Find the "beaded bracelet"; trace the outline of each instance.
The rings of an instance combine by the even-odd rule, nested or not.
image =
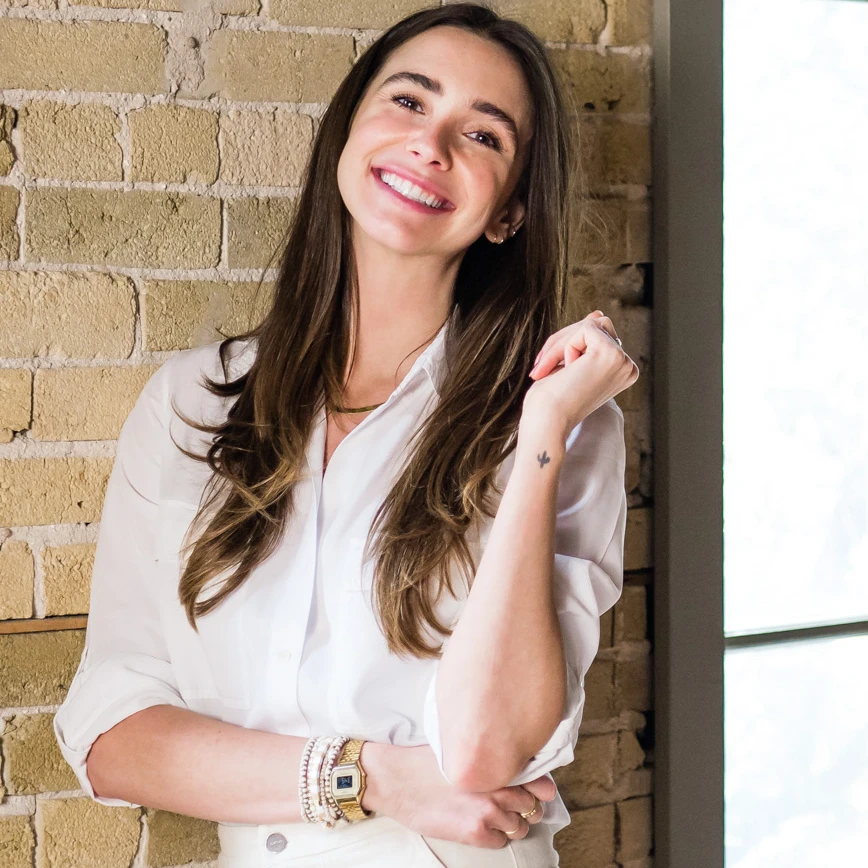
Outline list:
[[[328,827],[332,827],[337,823],[349,823],[349,820],[331,795],[329,783],[332,771],[349,737],[341,736],[320,736],[310,738],[305,744],[300,765],[299,782],[299,800],[303,819],[309,822],[319,822]]]
[[[319,775],[320,768],[331,740],[329,736],[319,736],[316,741],[307,768],[308,791],[313,813],[317,822],[323,820],[323,809],[320,796]]]
[[[331,773],[342,751],[345,744],[349,741],[349,737],[341,736],[332,739],[321,767],[319,775],[319,780],[321,797],[320,801],[325,815],[324,824],[330,828],[339,822],[350,822],[332,795],[330,785]]]
[[[316,822],[316,817],[313,812],[307,782],[307,768],[317,737],[310,737],[306,743],[302,754],[299,772],[299,802],[302,818],[307,822]]]

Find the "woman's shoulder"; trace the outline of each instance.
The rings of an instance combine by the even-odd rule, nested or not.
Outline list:
[[[234,379],[247,371],[255,358],[256,338],[235,339],[227,343],[221,357],[221,347],[224,341],[215,341],[178,352],[163,362],[157,373],[161,373],[170,394],[176,394],[202,387],[204,376],[219,382]]]

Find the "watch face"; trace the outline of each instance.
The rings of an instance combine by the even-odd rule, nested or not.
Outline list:
[[[336,798],[348,797],[352,797],[358,794],[360,787],[360,776],[358,770],[354,765],[348,766],[339,766],[332,770],[331,779],[331,788],[332,792]]]

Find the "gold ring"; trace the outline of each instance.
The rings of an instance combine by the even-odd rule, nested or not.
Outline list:
[[[519,826],[514,830],[505,832],[506,835],[509,836],[516,833],[517,832],[521,829],[521,822]]]
[[[525,813],[521,813],[520,816],[526,819],[536,814],[538,809],[538,801],[536,796],[534,796],[534,803],[533,807],[531,811]]]

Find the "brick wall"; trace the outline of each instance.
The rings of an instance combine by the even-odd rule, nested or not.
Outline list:
[[[54,741],[50,723],[81,656],[97,520],[120,426],[150,372],[174,351],[216,338],[215,328],[243,329],[268,300],[254,291],[289,216],[316,122],[338,83],[367,44],[388,24],[417,7],[415,0],[220,0],[199,4],[170,0],[14,0],[0,4],[0,586],[0,860],[4,868],[39,866],[165,866],[212,862],[217,852],[216,824],[151,809],[108,808],[84,798]],[[597,306],[608,313],[644,375],[619,398],[627,424],[629,513],[624,597],[605,618],[600,652],[587,677],[588,700],[575,763],[555,773],[574,820],[557,838],[563,868],[645,868],[651,864],[651,748],[645,713],[650,710],[650,405],[650,0],[501,0],[490,5],[523,20],[545,39],[557,67],[582,109],[585,160],[598,216],[595,231],[585,231],[573,265],[571,302],[577,319]]]

